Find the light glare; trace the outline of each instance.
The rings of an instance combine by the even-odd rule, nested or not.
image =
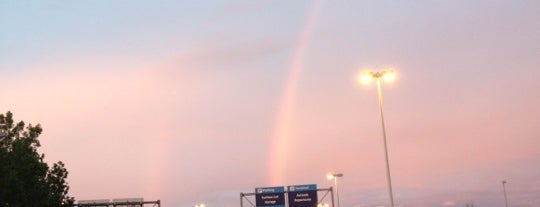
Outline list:
[[[329,204],[327,203],[320,203],[316,206],[321,207],[329,207]]]
[[[330,172],[327,176],[327,179],[330,180],[334,178],[333,174],[331,173]]]
[[[390,82],[395,80],[396,75],[394,71],[392,70],[388,71],[385,71],[383,75],[383,80],[386,81]]]
[[[379,72],[375,72],[367,71],[361,72],[359,76],[358,75],[358,80],[359,84],[366,85],[367,85],[373,81],[373,79],[376,79],[380,80],[381,79],[386,82],[392,82],[394,81],[396,77],[396,73],[392,70],[385,70],[387,71]]]
[[[360,84],[366,85],[370,83],[371,83],[371,82],[373,78],[373,74],[371,72],[367,71],[363,72],[362,72],[359,77],[359,80],[358,80]]]

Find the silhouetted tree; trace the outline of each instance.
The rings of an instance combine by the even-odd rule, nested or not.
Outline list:
[[[8,111],[5,115],[0,113],[0,207],[49,207],[68,206],[73,204],[74,198],[68,196],[69,185],[66,181],[68,172],[64,165],[61,161],[54,163],[53,167],[49,168],[48,164],[44,162],[44,154],[39,154],[36,149],[41,146],[38,137],[42,131],[42,127],[38,124],[34,126],[31,124],[27,125],[22,121],[15,124],[12,113]]]

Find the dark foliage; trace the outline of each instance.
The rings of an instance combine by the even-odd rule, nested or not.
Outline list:
[[[44,207],[49,207],[68,206],[73,203],[74,198],[68,196],[69,185],[66,181],[68,173],[63,163],[60,161],[56,163],[50,168],[44,160],[44,154],[38,154],[37,149],[41,146],[38,137],[42,131],[42,127],[38,124],[34,126],[31,124],[27,125],[22,121],[15,123],[11,111],[4,114],[0,114],[0,207],[35,207],[39,206]]]

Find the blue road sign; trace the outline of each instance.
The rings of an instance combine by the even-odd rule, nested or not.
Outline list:
[[[288,186],[288,201],[289,207],[317,207],[318,199],[317,193],[317,189],[316,185],[312,184],[314,185],[302,185]]]
[[[255,188],[256,204],[257,207],[285,207],[285,188],[282,186],[278,187],[269,187]]]

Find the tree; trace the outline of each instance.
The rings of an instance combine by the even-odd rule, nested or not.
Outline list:
[[[37,206],[48,207],[69,206],[73,204],[74,198],[68,196],[69,186],[66,181],[68,172],[64,164],[60,161],[56,163],[50,168],[44,160],[44,154],[38,153],[37,149],[41,146],[38,137],[42,131],[40,123],[34,126],[31,124],[26,125],[22,120],[15,124],[12,113],[8,111],[6,114],[0,114],[0,207],[9,207],[13,206],[22,207],[35,207]]]

